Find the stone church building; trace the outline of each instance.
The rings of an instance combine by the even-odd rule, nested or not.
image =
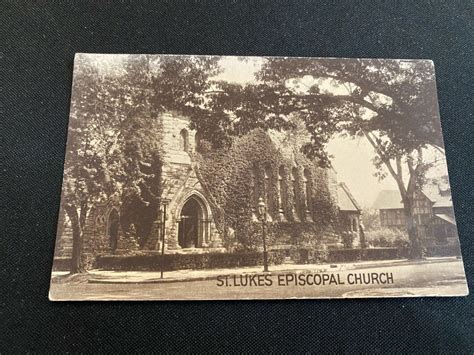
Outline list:
[[[165,247],[167,253],[225,251],[222,237],[217,229],[212,205],[196,173],[195,152],[200,140],[195,131],[189,129],[189,122],[187,118],[172,112],[161,114],[163,154],[162,164],[162,201],[166,201],[166,218],[163,214],[164,205],[146,243],[142,250],[152,253],[161,251],[161,243],[164,224],[166,238]],[[120,198],[118,197],[103,204],[94,206],[88,216],[84,233],[83,252],[89,255],[104,253],[122,254],[138,248],[125,239],[120,227]],[[337,182],[336,171],[328,169],[330,190],[340,213],[342,232],[352,234],[355,248],[359,245],[359,230],[361,209],[345,184]],[[72,229],[62,210],[59,217],[58,234],[55,257],[66,258],[71,256],[72,242]],[[342,237],[338,247],[344,247]],[[312,222],[309,217],[305,222]]]
[[[193,166],[194,162],[192,158],[195,152],[198,141],[196,132],[188,129],[188,119],[173,113],[165,113],[161,116],[163,131],[163,146],[164,156],[162,170],[162,200],[169,201],[167,207],[167,219],[165,224],[167,245],[168,249],[203,248],[222,248],[222,241],[216,228],[211,207]],[[153,234],[148,246],[151,250],[155,244],[154,238],[158,239],[155,243],[159,245],[161,237],[159,232]]]

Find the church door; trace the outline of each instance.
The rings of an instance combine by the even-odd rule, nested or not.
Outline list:
[[[200,205],[194,198],[190,198],[184,205],[181,211],[180,220],[178,228],[178,241],[179,245],[183,248],[194,248],[199,246],[199,239],[200,233],[202,233],[202,229],[200,225],[202,216],[202,210]]]

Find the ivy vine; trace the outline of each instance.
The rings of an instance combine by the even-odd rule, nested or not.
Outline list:
[[[232,227],[234,240],[224,240],[228,245],[237,242],[243,249],[255,249],[261,245],[261,227],[252,219],[257,213],[257,202],[259,197],[265,197],[268,213],[272,218],[272,222],[268,223],[268,235],[271,243],[296,243],[298,239],[304,243],[317,241],[334,232],[337,219],[337,208],[329,187],[327,170],[318,166],[317,161],[311,161],[295,148],[292,160],[282,153],[264,130],[257,129],[244,136],[235,138],[230,147],[218,149],[206,149],[206,144],[202,143],[197,159],[202,183],[211,194],[216,203],[224,212],[224,216],[216,222],[217,227],[226,238],[230,238],[226,230]],[[303,181],[303,174],[305,170],[310,172],[306,190]],[[312,221],[306,221],[305,211],[308,208]],[[279,209],[283,209],[284,219],[280,219]],[[292,182],[292,171],[296,175]],[[305,198],[307,188],[310,194]],[[279,203],[279,183],[281,198]],[[265,180],[265,170],[268,176]]]

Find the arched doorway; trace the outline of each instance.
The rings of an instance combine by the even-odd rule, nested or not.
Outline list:
[[[107,234],[109,238],[109,246],[111,250],[112,254],[117,248],[118,243],[119,219],[119,215],[116,209],[112,209],[109,215],[107,229]]]
[[[190,197],[185,203],[182,208],[179,216],[178,235],[178,243],[181,248],[190,248],[199,247],[203,239],[203,228],[202,223],[204,219],[204,214],[205,212],[199,202],[195,197]]]

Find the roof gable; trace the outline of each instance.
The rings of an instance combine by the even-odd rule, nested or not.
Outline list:
[[[398,190],[382,190],[378,195],[373,205],[373,209],[397,209],[404,208],[400,193]],[[433,207],[452,207],[452,202],[450,194],[443,194],[434,186],[428,186],[428,185],[423,188],[422,193],[433,205]]]
[[[426,197],[433,203],[433,207],[452,207],[452,201],[451,194],[448,192],[442,192],[438,186],[431,185],[427,185],[423,188],[423,192]]]
[[[341,211],[351,211],[358,212],[362,210],[362,209],[351,193],[345,183],[340,183],[339,182],[337,192],[338,190],[338,206]]]
[[[444,221],[454,225],[456,225],[455,219],[453,217],[446,214],[435,214],[435,216],[443,220]]]
[[[373,209],[398,209],[403,208],[402,198],[401,200],[400,192],[396,190],[382,190],[378,195],[373,205]]]

